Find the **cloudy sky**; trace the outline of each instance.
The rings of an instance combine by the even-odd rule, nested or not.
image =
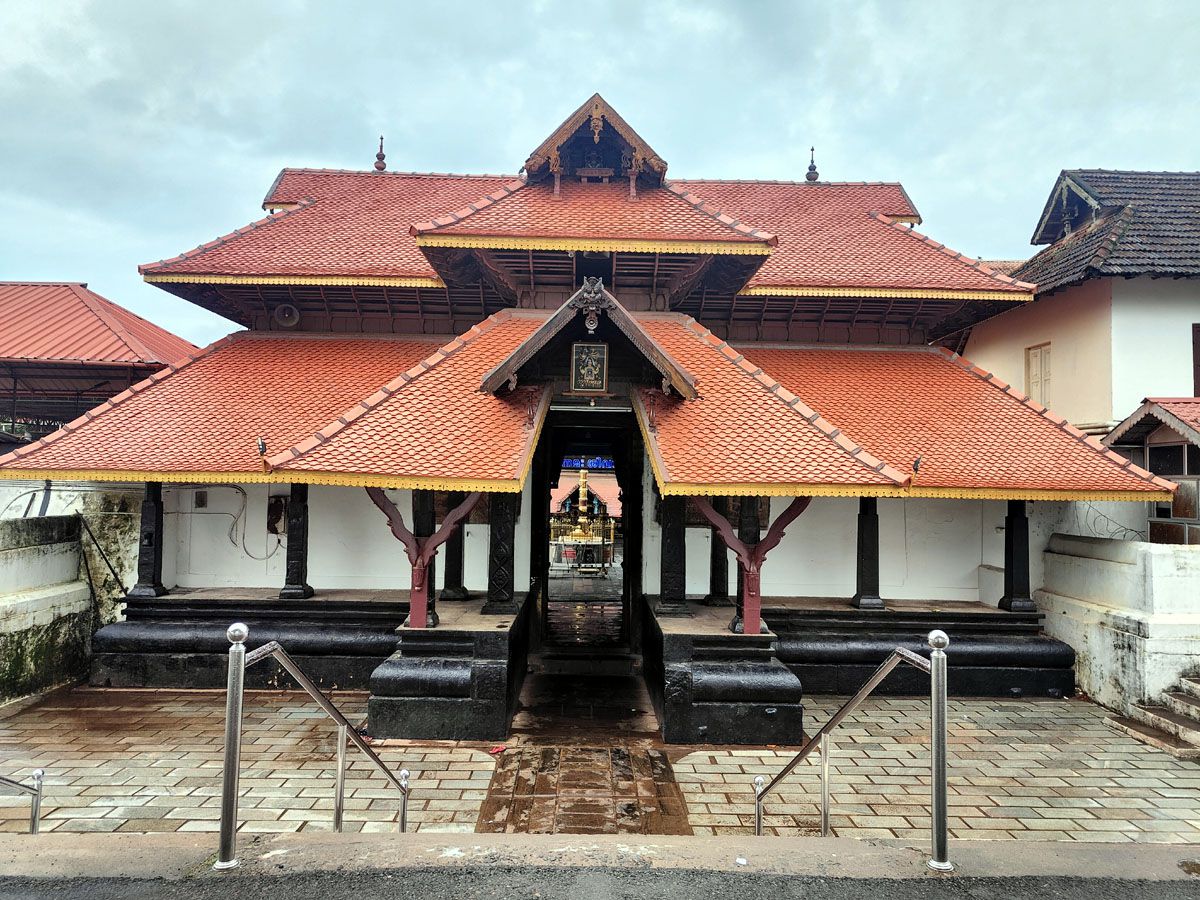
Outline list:
[[[961,251],[989,258],[1021,258],[1055,174],[1065,166],[1200,170],[1200,2],[922,0],[918,2],[481,2],[405,2],[6,0],[0,5],[0,279],[77,280],[199,344],[229,332],[233,325],[141,282],[136,265],[176,254],[259,217],[263,195],[281,166],[369,168],[382,131],[392,169],[514,173],[531,149],[593,91],[600,91],[666,160],[674,177],[802,178],[813,143],[823,179],[902,181],[924,217],[923,231]]]

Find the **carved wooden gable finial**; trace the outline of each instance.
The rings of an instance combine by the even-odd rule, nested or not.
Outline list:
[[[590,117],[590,125],[593,136],[593,140],[595,144],[599,144],[601,131],[603,130],[603,119],[600,105],[597,101],[593,106]]]

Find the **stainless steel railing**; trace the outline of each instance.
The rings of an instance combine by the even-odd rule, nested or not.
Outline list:
[[[397,775],[380,759],[341,712],[321,691],[275,640],[247,653],[244,644],[250,630],[246,624],[235,623],[226,630],[231,646],[229,650],[224,764],[219,849],[214,868],[220,870],[237,867],[236,836],[238,816],[241,728],[244,692],[244,676],[246,667],[272,656],[337,724],[337,766],[334,797],[333,826],[335,831],[342,831],[346,767],[347,738],[354,743],[400,792],[401,799],[398,817],[398,831],[406,832],[410,788],[408,769],[401,769]]]
[[[0,786],[8,787],[30,795],[30,819],[29,834],[36,834],[40,833],[40,813],[43,794],[43,788],[44,770],[39,768],[34,770],[32,774],[32,784],[28,785],[16,780],[0,776]]]
[[[948,858],[947,819],[947,768],[946,723],[947,716],[946,655],[949,639],[943,631],[936,630],[929,633],[928,638],[931,654],[928,660],[904,648],[896,648],[854,695],[839,708],[825,724],[769,782],[761,775],[754,779],[755,803],[755,835],[763,835],[763,801],[797,765],[818,749],[821,757],[821,831],[826,837],[830,830],[830,734],[901,662],[906,663],[931,675],[931,855],[928,866],[937,871],[951,871],[953,867]]]

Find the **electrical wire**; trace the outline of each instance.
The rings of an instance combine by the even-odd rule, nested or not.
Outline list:
[[[248,495],[242,487],[236,484],[182,483],[174,486],[185,488],[224,488],[236,491],[240,496],[240,503],[237,513],[216,511],[204,512],[193,510],[184,512],[174,511],[165,514],[172,515],[209,515],[228,516],[232,519],[227,536],[230,543],[255,561],[266,561],[274,557],[284,543],[281,535],[275,535],[275,544],[265,556],[256,556],[246,545],[246,528],[244,523],[239,536],[238,523],[244,520],[248,504]],[[80,501],[83,495],[91,493],[112,493],[114,489],[108,488],[74,487],[59,487],[51,485],[49,489],[52,493],[63,494],[74,491],[75,496],[66,501],[62,514],[79,512],[71,507]],[[0,520],[16,502],[25,497],[35,497],[45,491],[46,487],[41,486],[22,492],[12,497],[0,512]]]

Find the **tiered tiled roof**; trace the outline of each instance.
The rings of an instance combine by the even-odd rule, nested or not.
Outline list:
[[[222,340],[125,391],[70,424],[4,459],[5,468],[15,473],[43,470],[107,480],[219,481],[233,477],[248,481],[266,480],[256,441],[264,440],[268,456],[307,438],[391,379],[433,353],[439,344],[424,340],[240,332]]]
[[[1036,243],[1052,243],[1014,272],[1014,277],[1037,283],[1039,294],[1098,276],[1200,277],[1200,172],[1146,172],[1079,169],[1061,172],[1034,237]],[[1070,233],[1058,238],[1064,228],[1061,198],[1067,190],[1086,211]]]
[[[758,293],[815,293],[820,287],[846,290],[870,288],[885,295],[888,289],[921,290],[935,297],[937,291],[970,291],[1016,299],[1031,292],[1031,285],[1020,284],[911,230],[904,223],[916,222],[917,212],[898,183],[829,183],[684,180],[674,184],[703,197],[732,216],[777,234],[779,247],[751,279],[746,290]]]
[[[458,246],[532,247],[554,249],[557,241],[570,240],[570,249],[622,249],[640,241],[653,246],[684,244],[713,248],[713,252],[768,253],[776,241],[773,235],[737,221],[705,203],[702,199],[671,188],[640,189],[636,200],[631,200],[626,182],[564,182],[557,197],[550,182],[530,183],[517,182],[496,193],[502,196],[477,198],[475,203],[429,222],[415,224],[412,229],[420,244],[433,245],[447,237],[456,237]],[[738,245],[721,249],[720,244]]]
[[[440,284],[439,278],[408,232],[411,225],[460,208],[514,181],[511,176],[485,176],[284,169],[264,201],[267,206],[294,206],[178,256],[139,268],[151,280],[173,279],[199,281],[245,276],[261,280],[347,279],[346,283],[364,284],[381,279],[394,284],[409,280],[424,284]]]
[[[439,277],[417,243],[435,244],[452,236],[492,245],[529,243],[582,249],[623,246],[629,241],[656,242],[663,252],[733,252],[771,254],[744,290],[770,294],[968,297],[1027,300],[1032,289],[912,231],[902,223],[917,221],[916,212],[899,184],[680,180],[659,188],[641,188],[637,200],[630,200],[626,183],[592,184],[563,181],[561,200],[552,200],[550,183],[525,184],[509,177],[287,169],[268,195],[266,205],[291,207],[177,257],[140,267],[147,280],[187,282],[257,281],[261,283],[440,284]]]
[[[91,291],[83,283],[0,282],[0,360],[76,363],[95,365],[114,364],[154,367],[174,362],[196,351],[195,346]]]
[[[422,340],[266,334],[239,334],[148,380],[53,435],[0,459],[0,478],[90,478],[104,480],[235,480],[515,491],[521,489],[550,397],[541,385],[495,395],[478,389],[483,376],[549,319],[549,311],[505,310],[440,348]],[[691,400],[664,395],[660,388],[637,390],[634,405],[662,494],[910,496],[1130,499],[1166,496],[1173,486],[1144,472],[989,375],[941,350],[917,349],[731,347],[686,316],[667,313],[633,314],[646,333],[693,377],[700,396]],[[268,445],[264,459],[255,448],[260,436]]]
[[[516,491],[522,486],[548,405],[549,392],[543,387],[524,388],[500,397],[478,390],[482,377],[497,361],[544,322],[546,315],[505,310],[486,320],[387,384],[320,431],[271,458],[268,464],[286,479],[320,483],[353,484],[411,484],[432,488]]]
[[[812,347],[808,348],[743,347],[747,356],[873,453],[912,474],[911,494],[985,496],[990,490],[1009,498],[1018,493],[1037,500],[1046,492],[1170,490],[1170,484],[1139,469],[994,376],[941,348]]]

